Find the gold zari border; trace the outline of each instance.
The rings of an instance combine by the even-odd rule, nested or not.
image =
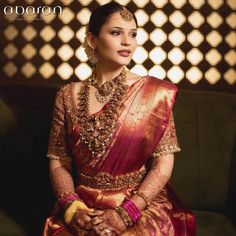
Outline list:
[[[130,174],[115,176],[115,177],[107,173],[103,172],[98,173],[94,176],[89,176],[82,173],[80,173],[80,184],[89,187],[98,189],[109,190],[116,190],[128,187],[132,187],[141,182],[144,178],[146,174],[146,170],[140,170],[142,171],[137,171]]]
[[[71,163],[71,159],[70,159],[67,157],[60,157],[56,155],[52,154],[47,154],[47,157],[51,160],[55,160],[70,161]]]

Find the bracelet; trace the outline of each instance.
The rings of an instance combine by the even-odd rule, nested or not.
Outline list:
[[[80,200],[79,196],[75,193],[71,194],[68,194],[66,195],[62,198],[58,200],[57,204],[59,205],[60,209],[64,211],[76,200]]]
[[[126,227],[132,226],[133,224],[131,219],[129,215],[123,207],[119,206],[120,207],[116,207],[115,209],[119,215],[120,217],[123,221]]]
[[[65,197],[66,195],[71,194],[76,194],[76,193],[71,191],[67,191],[65,192],[64,192],[61,194],[60,195],[58,198],[58,200],[59,200]]]
[[[142,192],[138,192],[134,194],[142,198],[144,201],[146,205],[146,206],[150,206],[150,202],[146,195]]]
[[[69,225],[75,213],[79,210],[89,210],[89,209],[82,201],[78,200],[74,200],[71,204],[66,210],[64,214],[64,221]]]
[[[123,207],[128,214],[131,219],[133,223],[135,223],[140,219],[142,215],[140,211],[134,203],[134,202],[128,199],[125,199],[121,205],[121,207]]]

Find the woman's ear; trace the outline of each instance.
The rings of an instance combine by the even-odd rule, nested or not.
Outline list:
[[[94,35],[90,32],[88,32],[86,38],[88,44],[91,48],[95,49],[96,47],[96,39]]]

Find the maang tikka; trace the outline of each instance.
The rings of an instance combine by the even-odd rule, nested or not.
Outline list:
[[[120,14],[123,20],[127,22],[131,21],[134,17],[132,13],[133,12],[131,12],[124,6],[122,6],[122,11],[121,9]]]
[[[89,26],[86,26],[85,35],[84,41],[83,43],[83,47],[87,56],[89,60],[92,64],[96,64],[98,61],[98,56],[95,49],[90,46],[87,41],[88,27]]]

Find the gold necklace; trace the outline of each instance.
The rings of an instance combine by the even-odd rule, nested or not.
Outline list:
[[[126,78],[126,73],[121,73],[120,75],[114,78],[115,84],[118,86],[115,86],[114,91],[109,101],[104,108],[104,112],[100,114],[89,115],[89,94],[91,85],[94,85],[92,78],[91,78],[86,81],[79,94],[79,109],[80,113],[78,118],[81,125],[80,137],[80,141],[86,145],[91,152],[92,156],[99,158],[101,158],[104,154],[108,145],[110,144],[115,128],[116,120],[118,115],[117,110],[120,106],[123,99],[128,89],[128,85],[125,84]]]
[[[103,103],[107,102],[112,96],[116,87],[123,83],[126,77],[126,70],[123,68],[120,74],[114,78],[110,81],[106,81],[105,83],[101,84],[101,83],[97,78],[95,70],[94,69],[91,81],[92,85],[96,88],[95,95],[96,98],[98,102]]]

